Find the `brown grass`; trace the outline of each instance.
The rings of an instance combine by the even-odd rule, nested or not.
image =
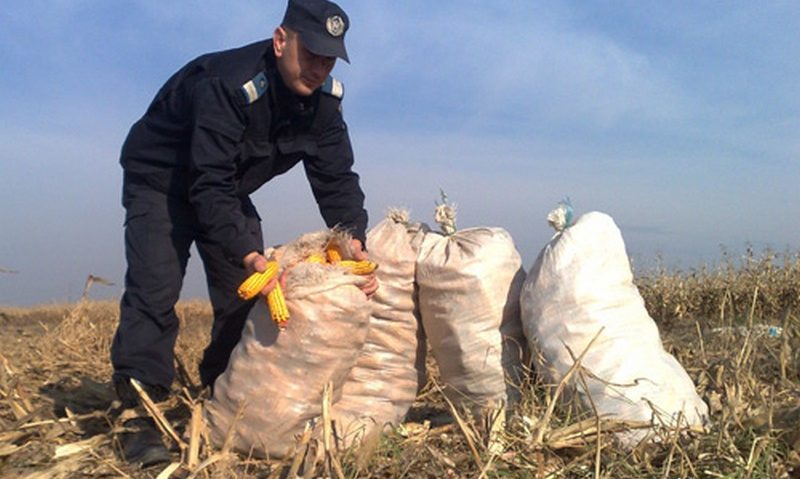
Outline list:
[[[741,258],[735,258],[726,253],[716,266],[703,266],[690,270],[670,270],[660,267],[637,276],[637,283],[652,316],[663,323],[677,320],[706,319],[719,324],[734,325],[752,316],[756,321],[781,318],[789,308],[797,313],[800,309],[800,253],[777,253],[771,250],[758,253],[749,247]]]
[[[800,380],[798,376],[800,357],[800,254],[755,253],[751,250],[738,262],[725,255],[719,265],[686,271],[660,269],[638,273],[636,281],[651,313],[658,323],[667,349],[683,363],[712,412],[712,427],[705,433],[683,434],[664,429],[660,443],[626,452],[615,447],[610,432],[635,425],[602,421],[580,412],[566,401],[552,401],[558,386],[541,384],[534,374],[523,386],[523,399],[501,438],[485,439],[487,429],[459,411],[451,410],[437,387],[436,365],[431,363],[431,380],[409,415],[409,421],[358,451],[335,451],[327,434],[319,443],[308,434],[304,442],[320,453],[293,457],[281,462],[256,460],[208,447],[192,413],[198,403],[196,366],[209,335],[211,308],[203,302],[180,303],[178,311],[182,324],[177,353],[188,371],[177,385],[178,397],[158,406],[181,437],[184,453],[174,452],[175,462],[182,462],[171,477],[277,477],[290,468],[309,477],[440,478],[471,477],[657,478],[694,477],[759,478],[800,477]],[[1,477],[156,477],[166,466],[141,471],[119,460],[117,439],[121,421],[112,411],[108,349],[118,315],[117,303],[85,300],[75,304],[22,308],[0,308],[0,467]],[[778,337],[770,337],[762,326],[781,327]]]

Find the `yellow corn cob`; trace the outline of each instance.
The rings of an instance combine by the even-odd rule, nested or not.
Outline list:
[[[268,293],[267,298],[268,306],[273,320],[281,330],[285,329],[285,324],[289,318],[289,314],[284,295],[280,284],[276,284],[275,288]]]
[[[308,256],[305,260],[306,262],[311,263],[323,264],[327,262],[326,256],[320,253],[316,253]]]
[[[278,271],[278,263],[275,261],[269,261],[265,270],[263,273],[256,272],[246,279],[239,287],[237,291],[239,297],[245,300],[251,299],[261,292],[261,291],[268,282],[275,277]]]
[[[332,243],[329,243],[326,249],[326,253],[328,262],[333,263],[337,263],[342,261],[341,253],[337,246]]]
[[[366,260],[359,261],[349,260],[343,260],[337,265],[347,268],[352,273],[358,275],[366,275],[370,274],[375,271],[379,267],[376,263]]]

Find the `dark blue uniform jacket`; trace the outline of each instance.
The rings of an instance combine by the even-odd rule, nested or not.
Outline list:
[[[346,125],[341,115],[340,98],[321,89],[307,98],[292,94],[282,82],[276,68],[271,39],[236,49],[204,55],[190,62],[171,77],[158,93],[143,117],[133,125],[122,149],[121,162],[126,174],[126,181],[138,181],[166,194],[187,199],[195,209],[201,228],[216,243],[222,245],[231,260],[238,263],[249,251],[263,251],[263,246],[247,229],[241,205],[248,195],[272,178],[287,171],[301,161],[324,220],[328,227],[338,226],[347,229],[364,243],[367,218],[358,175],[352,171],[353,154]],[[256,96],[244,94],[242,86],[255,78],[266,79],[269,87]]]

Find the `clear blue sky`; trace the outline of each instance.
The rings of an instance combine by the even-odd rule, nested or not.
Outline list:
[[[720,258],[721,245],[736,253],[746,247],[800,250],[800,5],[795,1],[520,1],[341,0],[353,23],[346,39],[352,64],[338,63],[333,73],[346,84],[344,106],[373,226],[389,206],[409,207],[413,218],[431,223],[434,204],[442,187],[459,207],[459,227],[502,226],[511,232],[528,268],[551,234],[544,217],[559,200],[569,195],[578,214],[593,210],[609,212],[621,227],[630,255],[641,265],[661,254],[669,263],[684,268]],[[116,286],[95,288],[92,297],[116,297],[122,293],[124,265],[119,149],[131,124],[138,119],[161,84],[180,66],[201,53],[235,47],[268,37],[283,15],[285,1],[8,0],[0,11],[0,266],[19,273],[0,275],[0,305],[25,305],[78,299],[88,273],[114,280]],[[264,186],[254,197],[263,217],[266,241],[274,245],[323,226],[300,168]],[[199,259],[193,257],[183,297],[205,296]]]

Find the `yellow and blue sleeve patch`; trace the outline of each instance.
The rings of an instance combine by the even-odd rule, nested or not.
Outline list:
[[[321,88],[322,92],[335,97],[340,100],[343,98],[344,92],[344,88],[343,83],[331,76],[328,76]]]
[[[269,84],[266,76],[264,72],[260,72],[260,73],[240,87],[240,92],[246,104],[251,104],[258,100],[266,91]]]

